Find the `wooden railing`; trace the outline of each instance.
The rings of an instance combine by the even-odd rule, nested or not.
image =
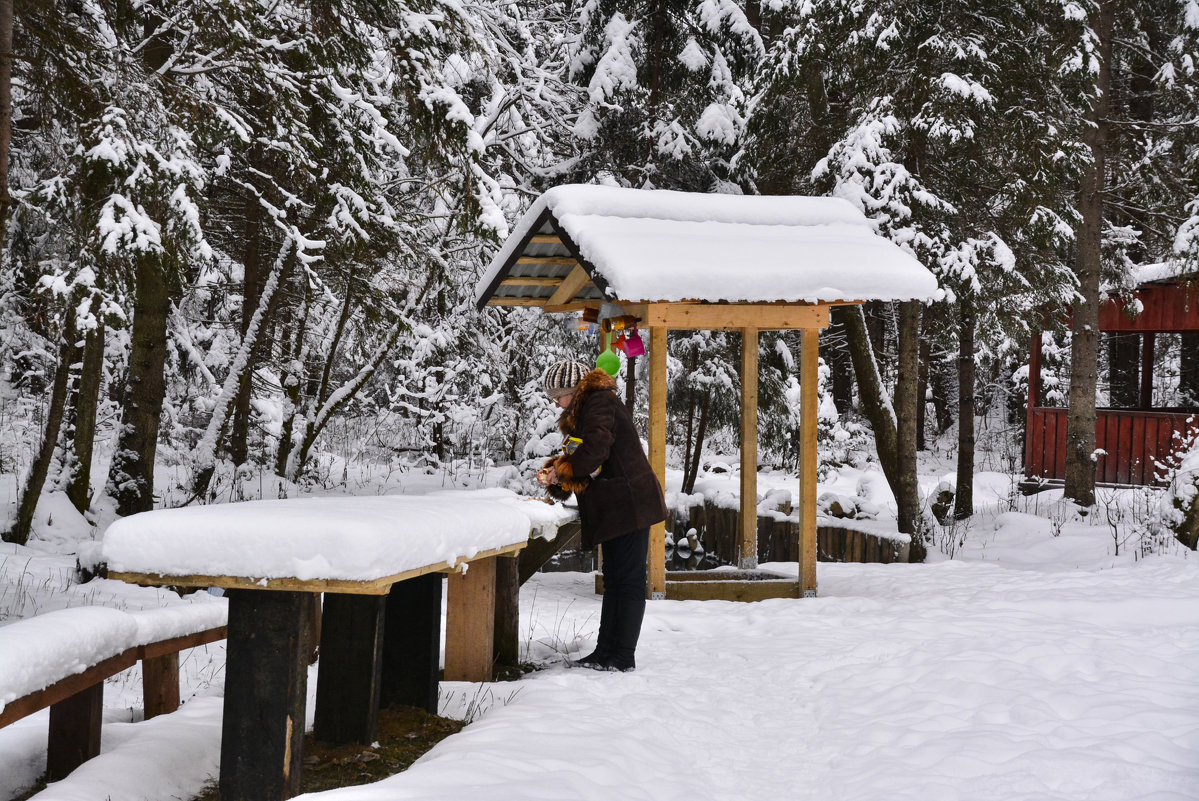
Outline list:
[[[1096,449],[1104,451],[1096,460],[1096,483],[1123,485],[1153,485],[1162,483],[1155,472],[1155,465],[1166,460],[1177,445],[1174,438],[1175,432],[1186,435],[1199,429],[1199,413],[1108,409],[1101,409],[1097,411],[1096,432]],[[1029,410],[1025,450],[1025,474],[1030,478],[1060,480],[1065,478],[1067,417],[1069,409],[1053,407],[1035,407]]]

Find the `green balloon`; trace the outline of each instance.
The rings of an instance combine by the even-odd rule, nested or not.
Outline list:
[[[596,363],[596,367],[604,371],[611,376],[615,376],[619,372],[620,366],[620,361],[618,356],[611,350],[605,350],[598,357]]]

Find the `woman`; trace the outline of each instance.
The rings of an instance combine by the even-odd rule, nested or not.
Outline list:
[[[646,458],[630,413],[619,399],[614,379],[601,369],[589,370],[579,362],[561,361],[550,367],[543,382],[546,393],[563,410],[558,425],[565,438],[562,454],[548,461],[537,477],[553,497],[563,500],[575,492],[582,526],[582,545],[589,550],[602,543],[602,567],[604,590],[596,650],[573,664],[595,669],[629,671],[635,669],[635,651],[646,604],[646,566],[650,526],[667,518],[661,487]]]

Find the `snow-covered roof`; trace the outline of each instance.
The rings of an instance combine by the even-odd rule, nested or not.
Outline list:
[[[576,302],[616,300],[627,302],[817,302],[929,299],[937,293],[937,279],[912,256],[876,232],[871,222],[848,201],[829,197],[723,195],[568,184],[547,190],[525,213],[479,283],[476,298],[479,304],[545,305],[577,263],[591,280],[566,300]]]
[[[135,515],[115,521],[104,534],[103,555],[111,572],[129,574],[369,582],[437,564],[451,567],[478,554],[526,542],[532,535],[550,538],[575,513],[500,489],[472,491],[450,491],[418,496],[329,497],[258,501],[160,510]]]

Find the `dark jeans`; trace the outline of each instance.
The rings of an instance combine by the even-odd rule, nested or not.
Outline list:
[[[604,579],[604,591],[597,647],[597,653],[603,655],[607,664],[623,671],[635,667],[634,654],[638,640],[646,604],[647,559],[649,528],[644,528],[602,543],[602,571]]]

